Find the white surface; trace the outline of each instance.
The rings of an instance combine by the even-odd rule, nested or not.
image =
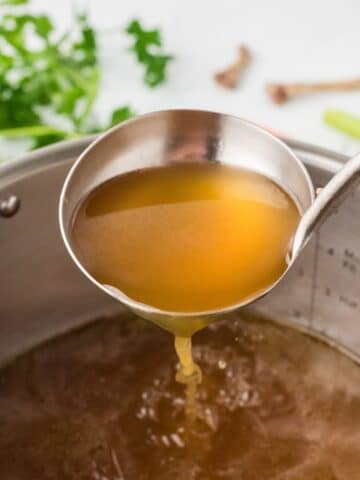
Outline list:
[[[103,86],[98,107],[99,114],[103,116],[117,105],[128,103],[139,113],[166,108],[185,107],[209,109],[235,114],[268,126],[289,136],[350,154],[360,149],[360,142],[350,140],[322,124],[322,113],[327,108],[340,108],[360,115],[360,92],[323,94],[297,100],[280,107],[273,105],[264,93],[264,84],[269,81],[319,81],[360,77],[360,0],[191,0],[94,0],[78,1],[74,4],[89,8],[92,21],[100,30],[117,27],[121,30],[132,17],[139,17],[147,27],[161,26],[166,48],[177,57],[170,67],[168,83],[151,91],[141,83],[142,70],[127,51],[127,37],[123,34],[102,37]],[[213,80],[213,73],[233,60],[237,46],[242,43],[248,45],[254,56],[253,63],[245,75],[238,90],[229,92],[218,87]],[[32,0],[30,9],[49,12],[56,22],[66,26],[70,21],[74,0]]]

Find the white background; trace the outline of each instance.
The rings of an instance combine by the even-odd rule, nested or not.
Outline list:
[[[85,1],[63,0],[33,0],[28,8],[52,14],[55,22],[65,28],[70,22],[74,6],[87,6],[92,21],[99,30],[119,29],[119,34],[102,36],[101,47],[102,64],[104,72],[102,90],[98,107],[99,115],[103,117],[115,106],[130,103],[138,113],[165,108],[190,107],[209,109],[235,114],[271,127],[289,136],[350,154],[360,149],[360,142],[350,140],[322,124],[322,113],[327,108],[339,108],[360,115],[360,92],[323,94],[297,100],[281,107],[274,106],[264,93],[264,84],[269,81],[324,81],[360,77],[360,0],[354,0],[166,0],[91,0]],[[126,49],[128,44],[126,36],[120,32],[132,17],[139,17],[147,27],[161,27],[166,49],[177,57],[170,68],[168,83],[151,91],[143,85],[141,80],[142,72]],[[233,60],[237,46],[243,42],[253,51],[254,61],[236,91],[225,91],[215,84],[212,77],[213,73]]]

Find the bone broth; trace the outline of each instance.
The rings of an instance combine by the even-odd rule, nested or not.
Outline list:
[[[75,217],[72,234],[77,255],[90,273],[101,283],[121,292],[131,299],[158,309],[175,312],[201,312],[221,309],[240,303],[265,290],[279,278],[286,269],[288,248],[299,219],[299,213],[292,199],[273,182],[261,175],[244,170],[215,164],[184,164],[173,166],[147,169],[118,176],[95,189],[80,206]],[[170,323],[167,329],[175,330]]]
[[[203,370],[203,382],[198,386],[197,403],[198,416],[188,433],[183,388],[174,380],[176,360],[168,334],[126,313],[119,317],[104,319],[45,344],[22,356],[0,371],[0,480],[358,480],[360,476],[360,369],[355,363],[335,350],[298,332],[261,319],[233,314],[196,334],[194,357]]]

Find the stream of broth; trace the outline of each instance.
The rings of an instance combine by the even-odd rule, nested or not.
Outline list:
[[[299,213],[292,199],[272,181],[257,173],[233,167],[210,163],[206,164],[182,164],[141,170],[118,176],[97,187],[81,204],[74,219],[72,234],[75,250],[81,261],[94,278],[114,292],[120,292],[135,301],[159,309],[174,312],[173,317],[163,321],[162,325],[176,336],[175,345],[182,369],[178,381],[188,380],[188,391],[193,392],[194,386],[201,381],[201,372],[191,358],[191,336],[199,327],[199,321],[189,316],[179,321],[175,313],[197,313],[230,307],[262,293],[280,277],[286,269],[290,242],[299,220]]]

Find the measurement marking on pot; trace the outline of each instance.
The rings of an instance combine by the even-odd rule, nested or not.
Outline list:
[[[356,255],[356,253],[352,251],[347,248],[345,248],[344,252],[344,256],[347,260],[355,263],[360,265],[360,257]]]
[[[344,304],[353,309],[356,309],[358,306],[358,302],[354,299],[347,297],[343,295],[340,295],[339,297],[339,301]]]
[[[343,260],[342,267],[347,270],[353,274],[356,274],[357,270],[357,268],[356,264],[353,263],[348,261],[349,260]]]
[[[316,231],[314,235],[315,239],[315,245],[314,262],[311,283],[312,281],[311,291],[310,306],[309,319],[309,323],[311,327],[313,324],[314,313],[315,307],[315,299],[317,283],[318,264],[319,258],[320,236],[320,230]]]

